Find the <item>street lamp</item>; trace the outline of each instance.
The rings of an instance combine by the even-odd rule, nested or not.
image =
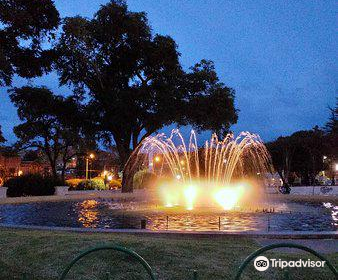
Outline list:
[[[86,157],[86,182],[87,184],[88,176],[88,171],[89,163],[89,159],[94,159],[95,157],[96,156],[92,153],[88,156],[90,157]]]

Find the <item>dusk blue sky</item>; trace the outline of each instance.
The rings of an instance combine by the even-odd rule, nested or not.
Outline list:
[[[337,51],[338,9],[337,0],[205,0],[131,0],[127,2],[131,11],[143,11],[147,12],[150,23],[155,33],[172,36],[178,44],[183,66],[187,68],[204,58],[213,60],[222,82],[236,90],[236,107],[240,110],[238,123],[231,128],[236,132],[247,130],[260,134],[265,141],[303,129],[310,129],[316,125],[323,126],[329,116],[328,106],[334,106],[338,90]],[[62,17],[80,15],[90,18],[105,1],[93,0],[56,0],[55,4]],[[0,101],[0,121],[5,136],[11,144],[16,140],[11,128],[18,123],[16,110],[10,102],[5,88],[1,88]],[[53,74],[29,81],[31,84],[47,86],[59,94],[66,94],[70,92],[66,87],[58,88],[57,75]],[[27,84],[27,80],[15,77],[13,86],[21,86]],[[205,132],[199,137],[205,140],[211,133]],[[164,132],[170,132],[167,127]]]

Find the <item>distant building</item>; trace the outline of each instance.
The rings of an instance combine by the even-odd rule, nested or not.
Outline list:
[[[21,172],[20,171],[21,158],[18,156],[12,156],[1,154],[0,155],[0,178],[5,179],[8,177],[19,176]]]
[[[50,173],[50,168],[49,164],[45,163],[42,163],[34,161],[21,161],[20,165],[20,169],[21,173],[20,175],[25,174],[38,174],[45,175]]]
[[[23,161],[20,156],[3,153],[0,153],[0,185],[4,184],[4,181],[17,176],[21,176],[25,174],[38,174],[45,175],[50,173],[50,169],[49,165],[45,163],[41,163],[37,161]]]

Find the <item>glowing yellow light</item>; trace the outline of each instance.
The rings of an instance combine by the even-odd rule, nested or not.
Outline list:
[[[96,156],[92,153],[88,156],[92,159],[96,158],[94,157]]]
[[[23,171],[21,170],[18,171],[18,176],[22,176],[23,175]]]
[[[153,159],[155,159],[155,162],[160,162],[161,160],[162,159],[158,156],[157,156]]]
[[[108,173],[108,171],[106,170],[103,171],[103,176],[106,176]]]
[[[193,186],[188,186],[184,191],[184,198],[185,196],[187,210],[193,210],[194,206],[194,202],[197,195],[197,191],[195,187]]]
[[[162,198],[163,198],[165,207],[173,207],[174,203],[177,199],[177,193],[173,187],[170,185],[166,184],[161,186],[160,190]]]
[[[224,188],[219,190],[214,194],[214,197],[218,204],[225,210],[229,210],[233,209],[236,205],[240,197],[242,190],[242,188],[236,188],[232,189],[228,188]]]
[[[181,179],[181,175],[177,174],[176,177],[177,180],[180,180]]]
[[[184,165],[186,163],[184,162],[186,161],[182,160],[180,162],[181,165]]]
[[[108,181],[110,181],[114,178],[112,177],[114,176],[110,175],[107,177]]]

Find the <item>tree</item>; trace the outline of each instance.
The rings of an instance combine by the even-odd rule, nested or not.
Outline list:
[[[0,126],[0,143],[2,143],[6,142],[6,140],[3,135],[2,133],[1,124]]]
[[[316,126],[312,130],[295,132],[291,136],[281,137],[274,141],[266,144],[271,155],[273,164],[276,170],[285,184],[289,183],[289,179],[291,172],[295,172],[299,174],[309,183],[314,183],[315,177],[319,171],[323,170],[323,156],[325,153],[325,136],[323,131]]]
[[[338,97],[336,100],[336,104],[335,108],[329,108],[330,112],[330,117],[328,122],[326,123],[325,128],[324,128],[327,133],[332,135],[336,135],[337,138],[338,132]]]
[[[54,53],[51,49],[42,49],[43,38],[53,36],[53,32],[58,26],[60,18],[52,0],[36,0],[32,1],[22,0],[2,0],[0,3],[0,86],[11,85],[13,75],[17,74],[20,76],[29,78],[41,75],[50,70],[51,62],[54,57]]]
[[[15,127],[14,131],[19,140],[15,145],[22,149],[33,148],[37,148],[44,152],[49,161],[54,178],[58,177],[57,168],[58,161],[61,161],[61,178],[64,179],[65,172],[67,164],[74,156],[84,152],[86,148],[94,145],[92,138],[84,135],[89,132],[85,128],[83,109],[79,103],[71,97],[67,98],[53,94],[49,89],[42,87],[24,87],[20,88],[15,88],[9,91],[11,100],[17,108],[19,117],[22,123]]]
[[[56,64],[60,78],[61,84],[71,84],[75,86],[77,94],[84,95],[89,99],[88,106],[91,110],[91,117],[97,130],[108,142],[115,142],[122,165],[126,163],[132,149],[135,149],[142,140],[163,127],[172,123],[185,124],[191,124],[199,129],[208,129],[220,132],[229,129],[230,125],[237,121],[237,112],[234,107],[234,91],[221,83],[218,78],[212,62],[204,60],[198,63],[187,72],[182,69],[179,60],[179,54],[175,41],[168,36],[153,35],[145,13],[129,12],[125,1],[112,1],[102,7],[91,20],[80,17],[66,18],[60,39],[56,47],[58,55],[58,60]],[[132,186],[124,181],[123,186],[124,191],[132,191]],[[128,177],[126,167],[124,173],[124,179]]]
[[[43,162],[44,160],[44,154],[42,153],[38,150],[26,150],[23,156],[22,155],[22,160],[25,161]]]
[[[291,136],[294,140],[296,150],[294,155],[293,162],[292,170],[300,174],[304,178],[306,183],[312,184],[315,183],[315,178],[319,171],[323,170],[324,167],[323,162],[323,157],[325,153],[325,138],[324,131],[317,126],[311,130],[305,131],[300,131],[293,134]]]
[[[269,151],[271,155],[273,165],[275,169],[278,173],[282,180],[284,185],[288,184],[288,179],[291,171],[291,167],[292,159],[294,155],[295,149],[294,143],[292,143],[292,140],[290,136],[288,137],[280,137],[276,140],[272,142],[266,143],[266,146]]]
[[[327,159],[325,160],[326,166],[326,170],[329,170],[328,174],[331,175],[331,176],[334,181],[335,171],[334,173],[335,165],[336,161],[337,163],[338,155],[338,99],[336,99],[336,104],[335,108],[329,108],[330,110],[330,117],[324,128],[325,134],[325,152]]]

